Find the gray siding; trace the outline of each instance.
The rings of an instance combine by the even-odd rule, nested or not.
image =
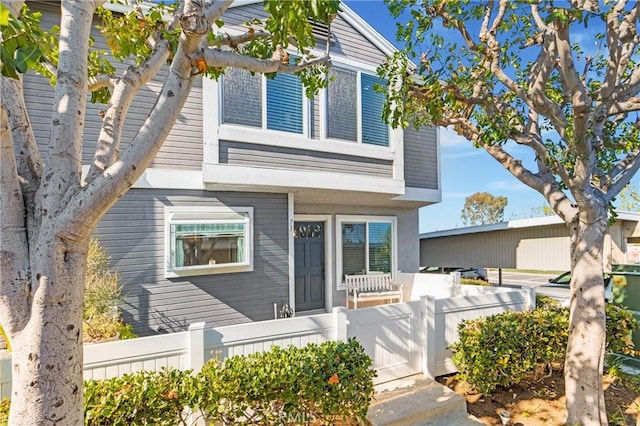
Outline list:
[[[337,16],[332,23],[331,28],[334,42],[331,45],[331,54],[335,57],[342,56],[347,58],[353,60],[376,66],[385,61],[386,55],[368,40],[358,31],[354,28],[341,16]],[[267,16],[262,3],[258,3],[244,6],[231,8],[226,11],[223,17],[226,25],[246,27],[243,24],[250,21],[255,18],[263,19]],[[316,40],[318,49],[324,51],[324,41],[320,39]]]
[[[132,189],[114,205],[100,223],[95,233],[112,258],[111,266],[120,273],[125,297],[122,307],[125,320],[135,325],[135,331],[143,335],[184,330],[192,323],[203,321],[218,326],[273,318],[273,303],[288,303],[288,247],[287,194],[213,193],[202,191],[171,191]],[[254,207],[254,272],[227,273],[165,279],[164,274],[164,206],[222,206]]]
[[[220,141],[220,151],[219,160],[221,164],[262,167],[289,170],[305,170],[357,174],[389,178],[393,178],[392,162],[388,161],[312,151],[283,148],[236,142]]]
[[[202,87],[201,80],[197,79],[194,87],[174,126],[160,151],[150,167],[201,170],[203,145],[202,124]],[[51,114],[54,96],[54,91],[48,80],[33,73],[29,73],[24,77],[25,98],[33,129],[40,149],[46,154],[51,120]],[[122,134],[121,153],[125,150],[148,115],[151,108],[155,103],[157,94],[168,71],[166,65],[151,82],[140,90],[128,113]],[[88,103],[86,113],[82,159],[84,165],[92,162],[102,122],[100,112],[105,109],[105,105]],[[48,26],[59,24],[59,10],[52,5],[34,4],[31,8],[43,11],[43,25]],[[99,32],[94,29],[93,34],[96,48],[105,48],[105,43]],[[116,63],[114,59],[112,62],[120,72],[129,64]]]
[[[412,127],[410,127],[404,130],[404,166],[405,186],[410,187],[428,189],[438,189],[438,158],[437,129],[424,127],[418,130]]]

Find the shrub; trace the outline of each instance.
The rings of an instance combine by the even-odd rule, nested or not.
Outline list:
[[[568,338],[569,322],[568,309],[545,305],[546,307],[524,312],[507,312],[473,320],[463,321],[459,326],[459,342],[452,345],[453,361],[459,369],[460,378],[466,381],[483,394],[491,393],[497,386],[507,386],[518,383],[528,376],[541,364],[559,363],[563,361]],[[634,353],[630,334],[637,323],[630,312],[608,303],[606,307],[607,317],[607,333],[606,352],[617,352]]]
[[[460,283],[463,284],[471,285],[486,286],[490,286],[492,285],[488,282],[483,280],[477,279],[465,278],[461,278]]]
[[[375,374],[371,367],[372,363],[360,344],[353,339],[346,342],[327,342],[320,345],[310,344],[301,349],[291,346],[287,348],[274,347],[268,352],[232,357],[220,362],[216,360],[209,362],[200,373],[198,383],[206,391],[199,391],[199,406],[208,422],[220,421],[226,424],[280,424],[293,421],[297,423],[318,422],[331,425],[337,421],[351,421],[364,420],[373,392],[373,378]]]
[[[167,425],[186,424],[188,413],[185,408],[191,406],[194,400],[193,392],[195,388],[191,371],[183,371],[171,369],[163,369],[159,371],[145,371],[124,375],[123,377],[104,380],[89,380],[84,383],[85,402],[84,404],[85,424],[102,426],[130,424],[137,425]]]
[[[87,261],[87,269],[85,275],[85,294],[83,312],[83,342],[95,342],[119,337],[124,338],[130,338],[137,337],[130,326],[123,325],[118,306],[122,299],[121,293],[122,289],[118,273],[109,269],[110,258],[105,250],[96,239],[92,238],[90,242]]]
[[[0,400],[0,425],[4,426],[4,425],[8,424],[9,411],[10,405],[10,401],[8,398],[4,398]]]

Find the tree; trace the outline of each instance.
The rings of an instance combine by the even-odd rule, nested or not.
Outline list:
[[[507,198],[503,196],[494,196],[486,192],[477,192],[465,198],[465,203],[461,212],[461,218],[466,226],[474,226],[500,222],[504,219],[504,210],[508,202]]]
[[[640,63],[638,54],[640,3],[623,0],[612,2],[589,0],[512,2],[505,0],[474,2],[451,0],[387,0],[392,15],[399,19],[398,39],[406,45],[405,55],[397,54],[380,69],[380,74],[389,79],[390,92],[385,113],[392,124],[450,126],[500,163],[517,179],[539,192],[569,228],[571,244],[570,334],[564,368],[569,424],[601,425],[607,422],[602,386],[605,322],[603,272],[603,241],[607,229],[612,200],[630,180],[640,166],[640,121],[636,118],[640,105]],[[520,155],[525,150],[532,154],[527,157]]]
[[[640,195],[632,183],[630,183],[622,189],[619,194],[617,202],[617,209],[624,211],[636,212],[640,211]]]
[[[106,0],[62,0],[59,26],[46,31],[40,27],[38,15],[28,11],[22,0],[3,0],[0,9],[0,27],[3,41],[0,47],[1,68],[0,139],[0,230],[2,274],[0,285],[0,322],[13,346],[13,392],[9,424],[82,424],[82,309],[85,271],[90,235],[105,213],[143,173],[163,144],[196,79],[206,75],[217,79],[228,66],[271,75],[276,72],[297,73],[311,94],[328,83],[324,76],[329,56],[313,57],[308,48],[314,44],[310,20],[329,25],[339,6],[339,0],[293,2],[285,1],[264,1],[268,19],[249,23],[242,34],[226,35],[221,17],[233,0],[207,2],[186,0],[148,10],[136,6],[127,14],[115,16],[101,7]],[[25,104],[21,74],[31,69],[51,77],[56,89],[50,130],[46,153],[39,151]],[[121,141],[123,120],[139,89],[167,63],[169,71],[150,114],[131,140]],[[88,174],[81,179],[83,125],[88,92],[92,100],[105,103],[103,125]],[[90,33],[97,12],[110,53],[93,48]],[[126,61],[130,66],[117,73],[112,61]],[[289,56],[286,50],[292,40],[297,54]]]

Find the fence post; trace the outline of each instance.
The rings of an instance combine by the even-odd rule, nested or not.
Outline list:
[[[334,307],[335,323],[335,341],[346,341],[348,336],[347,329],[347,309],[344,307]]]
[[[436,353],[435,330],[436,313],[435,310],[435,297],[430,295],[421,296],[421,301],[423,302],[424,308],[423,328],[424,332],[423,340],[424,344],[422,362],[422,366],[423,374],[427,377],[433,379],[435,378],[435,361]]]
[[[194,372],[196,373],[200,371],[204,365],[205,358],[204,347],[204,331],[206,323],[203,322],[194,323],[189,325],[189,343],[190,365]]]
[[[526,289],[527,291],[528,298],[527,305],[524,310],[534,310],[536,307],[536,292],[535,287],[526,286],[521,286],[521,289]]]

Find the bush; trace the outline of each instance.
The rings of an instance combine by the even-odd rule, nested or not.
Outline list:
[[[373,392],[373,378],[376,372],[371,368],[372,362],[358,342],[352,339],[347,342],[328,342],[321,345],[310,344],[300,349],[292,346],[285,348],[274,347],[268,352],[232,357],[220,362],[215,360],[208,363],[198,376],[198,382],[202,389],[197,393],[200,397],[198,404],[207,420],[212,422],[219,421],[225,424],[280,424],[284,422],[333,424],[337,421],[364,421]]]
[[[184,409],[191,406],[194,400],[193,393],[195,388],[191,371],[182,371],[170,369],[149,372],[145,371],[124,375],[123,377],[104,380],[93,380],[85,381],[84,386],[85,401],[84,406],[85,424],[102,426],[131,424],[136,425],[167,425],[186,424],[188,413]]]
[[[507,312],[487,317],[462,322],[459,326],[459,342],[452,345],[453,361],[459,369],[460,379],[465,380],[483,394],[491,393],[497,386],[507,386],[518,383],[532,373],[540,365],[563,362],[568,339],[569,321],[568,309],[559,308],[544,304],[544,308],[522,312]],[[615,352],[634,353],[630,334],[637,323],[630,312],[613,305],[607,304],[607,333],[606,352]]]
[[[471,285],[486,286],[490,286],[492,285],[488,282],[483,280],[477,279],[465,278],[461,278],[460,283],[462,284]]]
[[[8,398],[4,398],[0,400],[0,425],[4,425],[8,424],[8,420],[10,404],[10,400]]]
[[[85,294],[83,310],[83,342],[94,342],[117,338],[132,338],[137,337],[130,326],[123,324],[118,306],[122,299],[122,288],[118,273],[109,269],[110,258],[105,250],[99,243],[97,239],[92,238],[90,242],[87,261],[87,269],[85,275]]]

